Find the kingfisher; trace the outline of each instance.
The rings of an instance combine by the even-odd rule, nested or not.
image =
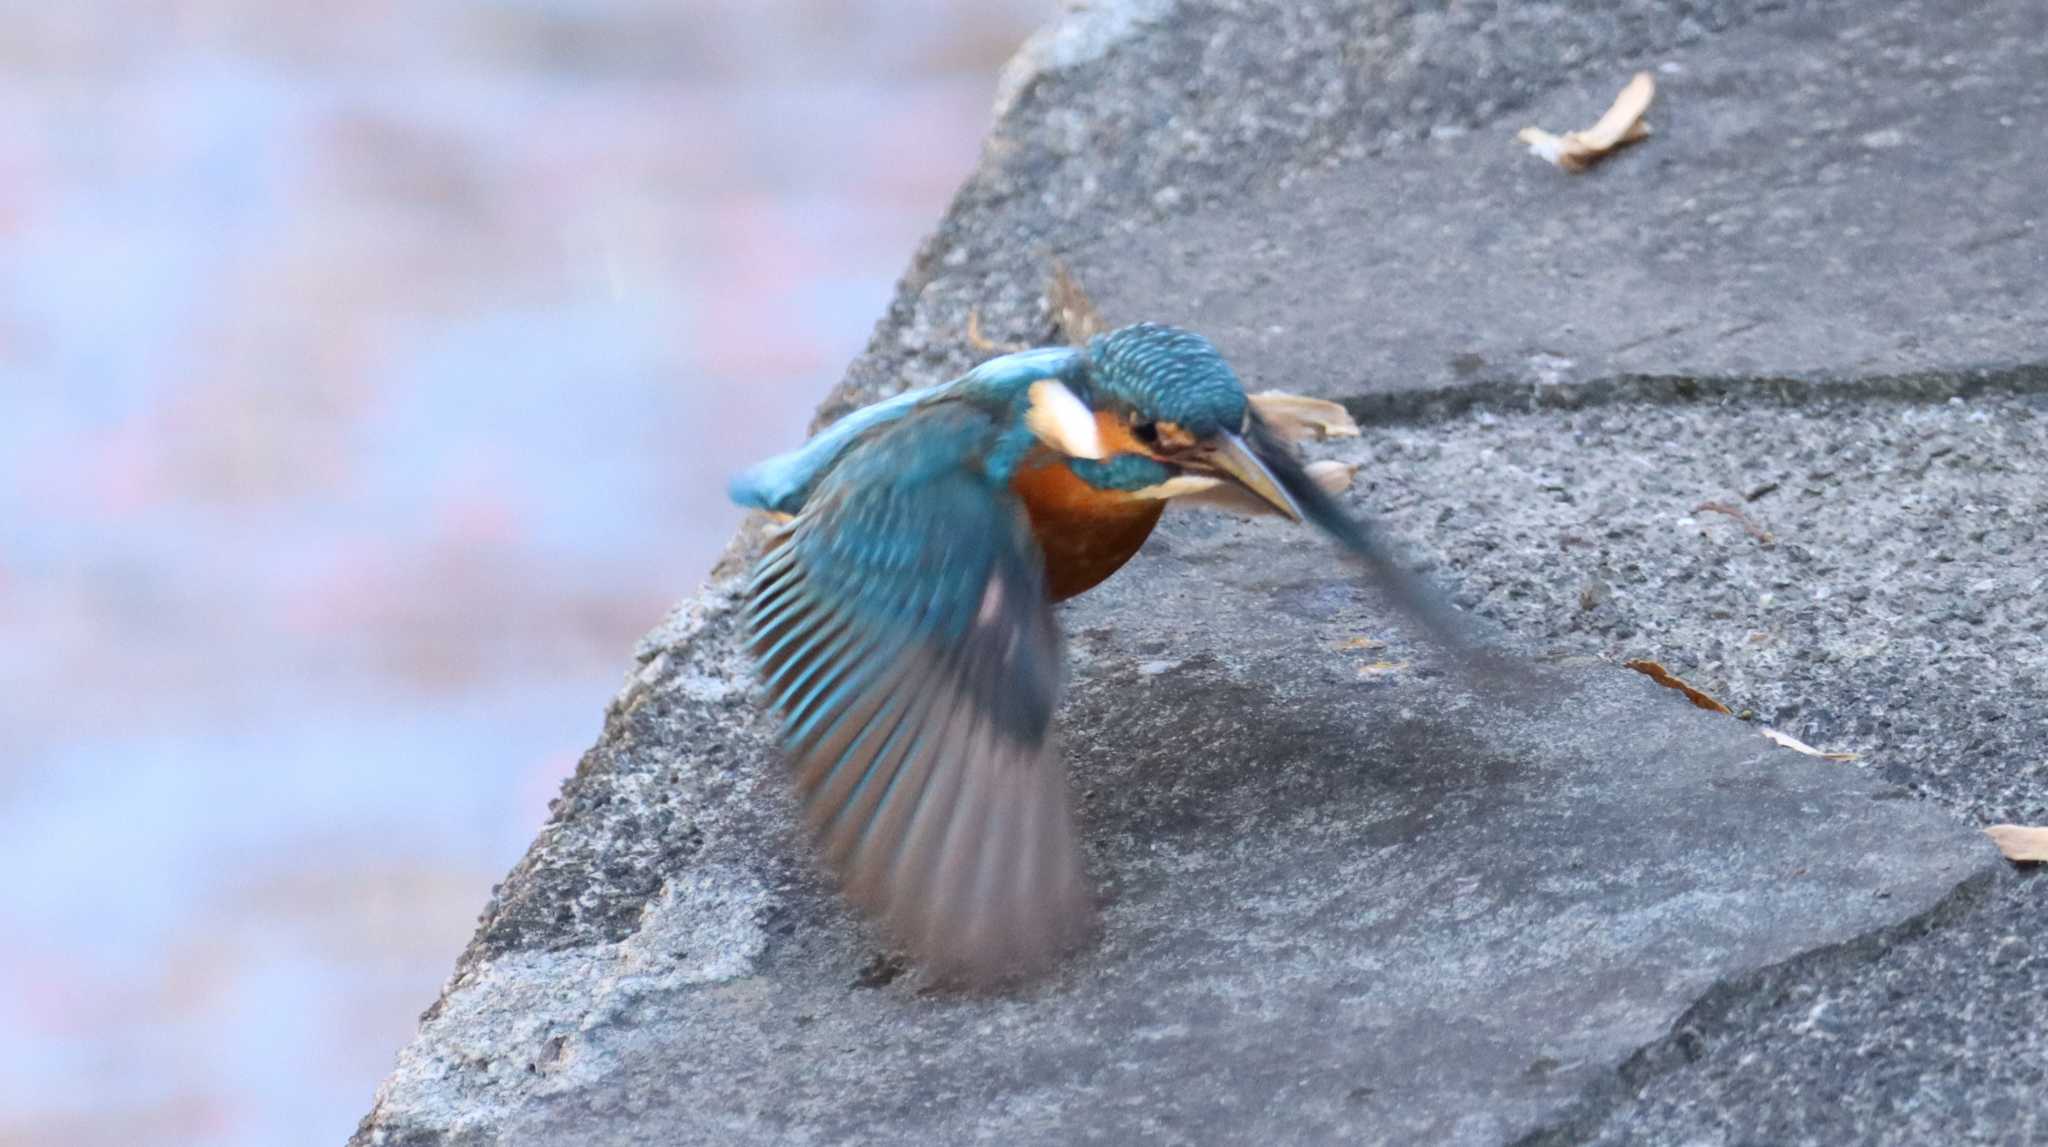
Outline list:
[[[984,987],[1042,972],[1090,931],[1095,912],[1052,724],[1065,679],[1062,637],[1053,605],[1102,583],[1137,553],[1171,501],[1218,503],[1315,524],[1368,566],[1399,605],[1455,650],[1472,648],[1459,621],[1328,488],[1342,483],[1298,461],[1272,407],[1254,401],[1215,346],[1190,330],[1148,322],[1097,335],[1084,346],[1027,350],[991,359],[951,382],[898,395],[848,414],[796,451],[757,465],[732,481],[733,500],[781,519],[745,588],[744,620],[759,679],[780,724],[803,818],[846,895],[941,982]]]

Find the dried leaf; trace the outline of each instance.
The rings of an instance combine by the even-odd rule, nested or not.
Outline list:
[[[1989,827],[1985,831],[2008,860],[2026,863],[2048,863],[2048,826],[2026,826],[2002,824]]]
[[[1365,636],[1358,636],[1344,640],[1339,647],[1343,649],[1360,650],[1375,650],[1385,648],[1387,643],[1381,640]]]
[[[1054,258],[1046,294],[1059,335],[1070,345],[1082,346],[1107,328],[1094,304],[1064,261]]]
[[[1529,146],[1531,152],[1570,172],[1582,171],[1615,149],[1648,137],[1650,129],[1643,119],[1655,96],[1655,80],[1650,72],[1637,72],[1603,116],[1589,129],[1557,135],[1534,127],[1524,128],[1516,137]]]
[[[1307,463],[1305,470],[1309,477],[1325,492],[1335,494],[1349,490],[1359,468],[1358,464],[1336,460],[1317,460]]]
[[[1371,677],[1390,675],[1407,667],[1410,663],[1406,661],[1400,661],[1380,660],[1359,667],[1358,672],[1360,676]]]
[[[1249,396],[1252,407],[1269,427],[1290,443],[1312,438],[1319,441],[1335,438],[1354,438],[1360,436],[1359,428],[1347,409],[1335,402],[1271,390]]]
[[[1633,660],[1623,663],[1628,667],[1648,676],[1660,685],[1680,691],[1692,704],[1701,709],[1732,715],[1731,710],[1714,698],[1672,674],[1658,662],[1647,660]]]
[[[1819,750],[1781,731],[1762,726],[1759,731],[1764,737],[1781,746],[1804,754],[1838,762],[1854,761],[1858,758],[1856,753]]]
[[[1634,75],[1607,111],[1592,128],[1577,134],[1587,146],[1602,152],[1612,149],[1628,137],[1630,132],[1642,126],[1642,120],[1654,99],[1655,82],[1651,72],[1643,71]]]

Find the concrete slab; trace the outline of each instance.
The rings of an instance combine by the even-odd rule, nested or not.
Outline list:
[[[636,849],[651,808],[671,807],[693,854],[668,870],[615,942],[550,951],[503,951],[476,961],[407,1054],[375,1125],[547,1142],[963,1141],[974,1138],[1112,1142],[1338,1138],[1388,1142],[1501,1143],[1553,1126],[1620,1087],[1619,1071],[1705,998],[1817,949],[1864,948],[1987,879],[1998,863],[1983,838],[1866,773],[1772,747],[1741,721],[1701,712],[1632,672],[1597,662],[1557,667],[1554,693],[1506,705],[1419,665],[1378,673],[1384,651],[1353,647],[1381,612],[1329,554],[1286,527],[1192,519],[1156,544],[1148,561],[1066,612],[1079,675],[1065,720],[1093,871],[1109,897],[1103,941],[1047,984],[1011,999],[961,1000],[924,995],[914,974],[878,985],[874,941],[793,858],[773,763],[755,735],[703,737],[705,710],[746,725],[747,687],[719,604],[689,639],[665,647],[608,731],[604,803],[556,831]],[[590,891],[611,887],[601,868],[581,869]]]
[[[1048,334],[1038,291],[1048,246],[1071,254],[1112,319],[1168,316],[1209,326],[1253,382],[1333,394],[1386,421],[1359,444],[1361,506],[1381,514],[1471,606],[1557,661],[1556,691],[1509,706],[1442,678],[1307,536],[1193,516],[1164,533],[1128,572],[1066,611],[1078,676],[1065,717],[1094,872],[1110,896],[1103,942],[1032,993],[993,1002],[931,998],[889,968],[806,863],[731,634],[730,580],[717,580],[658,632],[535,848],[514,872],[356,1140],[365,1143],[808,1141],[849,1139],[1536,1141],[2006,1141],[2043,1120],[2039,1067],[2048,965],[2030,946],[2041,882],[2006,880],[1974,826],[2048,811],[2037,529],[2048,504],[2043,425],[2041,158],[2012,135],[2048,108],[2037,4],[1918,3],[1867,13],[1847,5],[1519,5],[1508,15],[1399,13],[1392,5],[1092,4],[1088,27],[1020,72],[987,157],[828,411],[962,368],[967,307],[1000,339]],[[1657,140],[1578,180],[1516,155],[1506,140],[1523,121],[1574,127],[1634,67],[1671,63]],[[1646,653],[1807,740],[1864,754],[1848,765],[1768,748],[1745,722],[1702,714],[1611,663]],[[1769,541],[1700,502],[1738,507]]]
[[[1883,378],[2039,361],[2048,252],[2048,152],[2024,142],[2048,123],[2048,6],[2012,0],[2001,4],[1903,4],[1844,19],[1772,19],[1694,45],[1609,62],[1483,129],[1455,132],[1090,244],[1070,257],[1106,314],[1156,317],[1203,329],[1243,368],[1276,385],[1356,396],[1451,389],[1489,393],[1640,376]],[[1586,127],[1638,66],[1658,75],[1652,138],[1577,176],[1535,159],[1513,140],[1513,124]]]

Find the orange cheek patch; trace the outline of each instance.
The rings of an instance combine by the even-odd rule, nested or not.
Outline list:
[[[1105,456],[1113,456],[1120,453],[1140,454],[1150,456],[1150,451],[1132,434],[1130,426],[1123,418],[1109,412],[1096,412],[1095,417]]]

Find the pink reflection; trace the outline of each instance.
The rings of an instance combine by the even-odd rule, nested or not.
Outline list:
[[[1043,0],[800,0],[792,5],[213,0],[154,7],[88,0],[23,8],[0,27],[0,52],[16,63],[0,106],[0,387],[0,866],[51,876],[0,890],[0,1029],[27,1036],[0,1046],[0,1142],[266,1144],[344,1139],[467,938],[491,885],[517,857],[598,728],[637,637],[698,582],[738,517],[723,499],[725,475],[796,438],[887,300],[890,283],[974,161],[997,65],[1044,10]]]

